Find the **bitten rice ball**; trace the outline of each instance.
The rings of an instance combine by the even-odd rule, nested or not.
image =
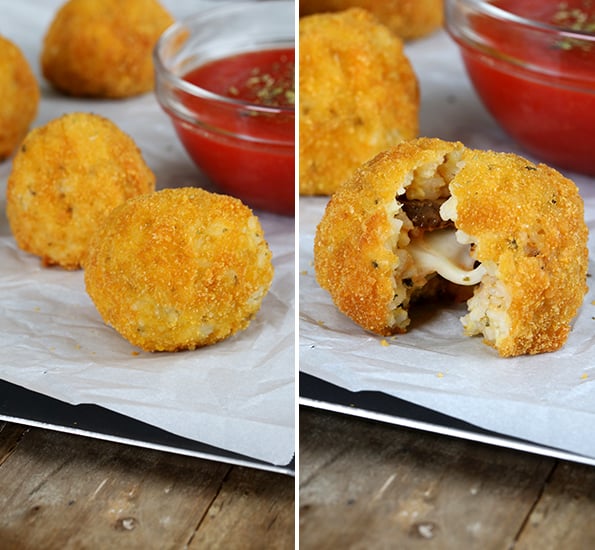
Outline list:
[[[128,201],[114,210],[94,237],[85,265],[86,288],[104,321],[134,345],[148,351],[175,351],[193,349],[220,341],[247,327],[268,291],[273,277],[271,253],[257,217],[238,199],[197,188],[163,189]]]
[[[11,155],[23,139],[36,115],[40,99],[40,93],[37,81],[26,59],[19,48],[9,40],[0,35],[0,161]]]
[[[483,335],[484,342],[495,348],[502,357],[556,351],[566,342],[572,321],[584,299],[588,260],[587,237],[582,200],[574,183],[549,166],[534,164],[517,155],[467,149],[462,144],[422,138],[393,147],[363,165],[333,196],[317,229],[314,252],[317,281],[329,292],[338,308],[363,327],[383,336],[407,331],[411,306],[417,299],[433,299],[439,294],[453,295],[466,289],[472,295],[467,302],[468,313],[461,319],[466,335]]]
[[[145,163],[140,151],[132,139],[107,118],[88,113],[71,113],[53,120],[41,127],[36,128],[27,135],[14,159],[12,169],[8,179],[6,212],[12,232],[19,247],[26,251],[41,257],[44,266],[58,265],[66,269],[76,269],[80,267],[91,237],[97,226],[113,208],[131,197],[154,190],[155,176]]]
[[[315,13],[340,11],[353,7],[360,7],[366,9],[372,13],[395,34],[405,40],[416,39],[427,35],[439,29],[443,23],[443,0],[300,0],[299,5],[300,16],[310,15]]]
[[[120,98],[141,94],[152,90],[154,81],[152,55],[153,48],[162,32],[174,22],[172,16],[155,0],[69,0],[57,12],[44,38],[41,59],[43,76],[58,90],[68,95],[80,97]]]
[[[355,8],[340,13],[314,15],[300,19],[299,128],[299,190],[302,195],[330,195],[360,164],[386,148],[416,136],[418,131],[419,94],[417,80],[411,65],[403,50],[402,42],[365,10]]]

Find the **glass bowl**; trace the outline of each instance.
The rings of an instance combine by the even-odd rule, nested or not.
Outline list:
[[[595,3],[588,0],[490,0],[445,0],[446,29],[459,46],[465,66],[474,87],[485,106],[505,131],[528,152],[542,160],[559,167],[595,176]]]
[[[171,119],[176,132],[189,155],[204,174],[223,192],[237,197],[251,207],[285,215],[295,215],[295,125],[294,90],[295,26],[294,1],[272,0],[265,2],[220,3],[177,23],[167,29],[158,42],[154,53],[156,80],[155,91],[158,102]],[[263,62],[263,56],[276,56],[274,61]],[[291,78],[291,90],[286,86]]]

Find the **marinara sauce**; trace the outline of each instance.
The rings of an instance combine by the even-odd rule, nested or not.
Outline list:
[[[295,126],[294,122],[295,52],[292,47],[243,53],[205,63],[184,75],[184,80],[212,93],[234,101],[219,101],[203,97],[183,97],[184,106],[196,114],[197,123],[190,125],[184,122],[176,124],[177,131],[188,152],[205,173],[226,192],[238,197],[251,206],[287,215],[293,215],[295,204]]]
[[[490,47],[501,53],[496,56],[480,53],[462,44],[463,58],[472,81],[485,105],[507,132],[528,151],[536,156],[559,166],[595,176],[595,42],[559,36],[551,31],[530,31],[516,23],[495,23],[478,16],[470,22],[474,29]],[[514,14],[557,27],[584,33],[595,33],[595,3],[588,0],[494,0],[492,4]],[[518,65],[509,59],[522,61]]]

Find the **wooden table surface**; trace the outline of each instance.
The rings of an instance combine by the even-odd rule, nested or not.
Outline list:
[[[513,549],[595,549],[595,468],[578,464],[302,407],[300,411],[299,499],[299,533],[301,549]],[[121,548],[132,549],[235,548],[294,549],[294,479],[288,476],[9,423],[0,423],[0,549],[38,549]]]
[[[1,550],[40,549],[45,550],[92,549],[196,549],[201,548],[294,549],[295,479],[290,476],[177,455],[10,423],[0,423],[0,546]]]
[[[299,526],[300,549],[419,549],[578,550],[595,548],[595,468],[511,450],[302,407],[300,413]]]

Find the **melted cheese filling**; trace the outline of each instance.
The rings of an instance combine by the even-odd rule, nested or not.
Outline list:
[[[459,242],[455,229],[443,229],[425,233],[421,236],[413,239],[407,247],[407,251],[411,254],[418,268],[428,273],[436,272],[444,278],[458,285],[469,286],[477,284],[486,273],[486,268],[482,264],[474,268],[475,261],[470,254],[471,248],[469,244]]]

